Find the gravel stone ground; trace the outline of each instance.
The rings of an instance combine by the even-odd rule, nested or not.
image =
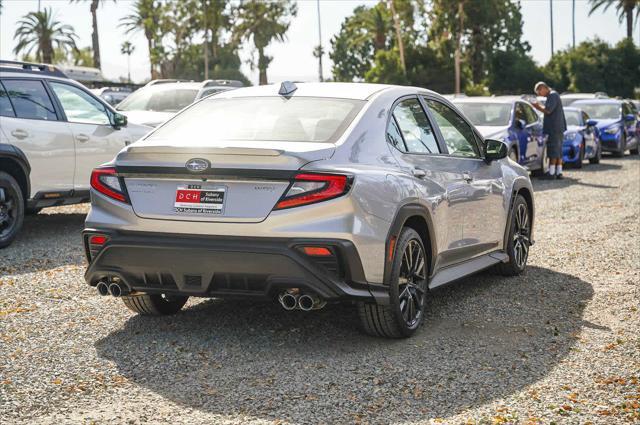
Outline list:
[[[145,318],[132,315],[119,300],[99,296],[81,279],[85,264],[80,236],[87,205],[51,209],[26,219],[24,230],[14,245],[0,252],[0,423],[395,423],[433,423],[612,424],[640,422],[640,157],[605,158],[601,164],[567,171],[565,181],[535,182],[537,210],[536,241],[525,276],[504,279],[485,272],[432,293],[426,323],[413,339],[393,341],[366,337],[356,329],[357,317],[351,306],[331,306],[314,313],[286,312],[276,305],[213,300],[191,300],[185,310],[172,318]]]

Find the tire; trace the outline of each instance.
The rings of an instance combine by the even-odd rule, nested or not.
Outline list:
[[[619,151],[614,152],[614,156],[617,157],[624,157],[624,156],[626,149],[626,135],[624,134],[623,133],[621,143],[621,147]]]
[[[601,159],[602,151],[602,150],[601,146],[599,146],[595,156],[589,159],[589,163],[592,164],[599,164]]]
[[[531,227],[530,225],[531,221],[527,202],[522,195],[517,195],[513,205],[510,220],[508,242],[506,252],[509,257],[509,261],[505,263],[500,263],[496,265],[496,271],[505,276],[514,276],[522,274],[526,268],[530,244]]]
[[[0,171],[0,201],[0,248],[3,248],[11,244],[22,227],[24,220],[24,196],[20,187],[14,177],[7,173]]]
[[[541,168],[538,169],[533,171],[532,175],[536,177],[541,177],[548,173],[549,167],[549,159],[547,155],[547,148],[546,143],[543,148],[542,155]]]
[[[178,312],[184,306],[188,299],[188,296],[173,296],[169,298],[163,294],[143,294],[145,295],[126,296],[122,297],[123,303],[132,311],[141,315],[156,316],[172,315]]]
[[[405,227],[402,231],[397,241],[391,271],[389,289],[390,301],[389,305],[379,305],[371,303],[358,303],[358,310],[362,326],[365,333],[374,336],[390,338],[406,338],[414,334],[424,320],[427,291],[428,259],[421,237],[415,230]],[[416,267],[411,268],[409,262],[409,256]],[[412,255],[407,256],[411,251]]]
[[[581,144],[580,146],[580,150],[578,160],[575,164],[574,162],[574,166],[576,169],[580,169],[582,168],[585,154],[585,149],[584,144]]]

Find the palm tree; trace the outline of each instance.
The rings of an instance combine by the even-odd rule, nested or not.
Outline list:
[[[158,74],[155,67],[160,63],[162,46],[160,42],[161,40],[160,27],[162,19],[162,5],[159,1],[153,0],[136,0],[133,6],[131,14],[121,18],[121,23],[118,25],[125,28],[125,35],[142,30],[147,40],[150,62],[150,71],[152,80],[158,78]]]
[[[93,65],[93,67],[100,69],[101,67],[100,52],[98,32],[97,10],[101,2],[103,3],[106,0],[90,0],[90,11],[92,15],[92,26],[93,30],[92,35]],[[71,3],[86,1],[88,0],[70,0]]]
[[[18,41],[13,51],[17,55],[21,53],[28,55],[35,50],[37,60],[47,63],[52,63],[54,59],[54,45],[58,48],[65,52],[77,49],[76,44],[77,35],[75,33],[73,27],[55,20],[51,8],[46,8],[42,11],[38,12],[31,12],[24,16],[18,22],[14,37]]]
[[[135,46],[130,42],[126,41],[121,44],[121,53],[127,55],[128,77],[128,82],[131,82],[130,71],[130,57],[134,50],[135,50]]]
[[[636,9],[636,20],[640,11],[640,0],[589,0],[591,7],[589,15],[593,14],[596,10],[601,9],[606,12],[611,6],[615,5],[618,14],[619,22],[622,23],[626,18],[627,38],[632,39],[633,35],[633,31],[634,9]]]
[[[290,25],[289,18],[297,15],[297,4],[287,0],[280,0],[269,2],[265,2],[258,0],[250,0],[240,4],[236,10],[237,18],[234,30],[234,37],[236,41],[252,41],[258,54],[259,85],[267,84],[267,68],[273,57],[265,55],[265,49],[274,39],[281,42],[286,39],[286,33]]]

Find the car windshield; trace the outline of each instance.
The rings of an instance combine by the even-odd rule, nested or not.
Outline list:
[[[295,142],[335,142],[341,135],[365,102],[360,100],[308,97],[245,97],[225,99],[208,98],[196,104],[171,120],[150,135],[148,140],[163,139],[171,139],[177,142],[183,141],[196,142],[200,140],[207,143],[219,141],[272,141]]]
[[[579,111],[571,110],[566,110],[565,108],[564,112],[567,126],[580,126],[580,113]]]
[[[602,119],[620,119],[620,108],[619,104],[613,103],[582,103],[578,106],[583,110],[592,118],[597,120]]]
[[[118,105],[117,109],[123,111],[129,111],[138,110],[164,112],[176,112],[191,104],[194,100],[199,90],[180,88],[182,89],[170,89],[160,86],[150,86],[139,90],[133,93]]]
[[[473,124],[477,126],[505,126],[509,125],[511,115],[512,103],[492,103],[488,102],[484,103],[469,102],[467,103],[455,103],[456,105]]]

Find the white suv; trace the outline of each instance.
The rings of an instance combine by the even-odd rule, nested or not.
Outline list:
[[[0,248],[10,244],[20,229],[25,213],[36,212],[45,207],[89,201],[90,174],[93,168],[112,159],[122,148],[138,139],[151,129],[141,125],[127,124],[127,118],[90,92],[86,87],[68,78],[57,68],[47,65],[7,61],[0,61]]]

